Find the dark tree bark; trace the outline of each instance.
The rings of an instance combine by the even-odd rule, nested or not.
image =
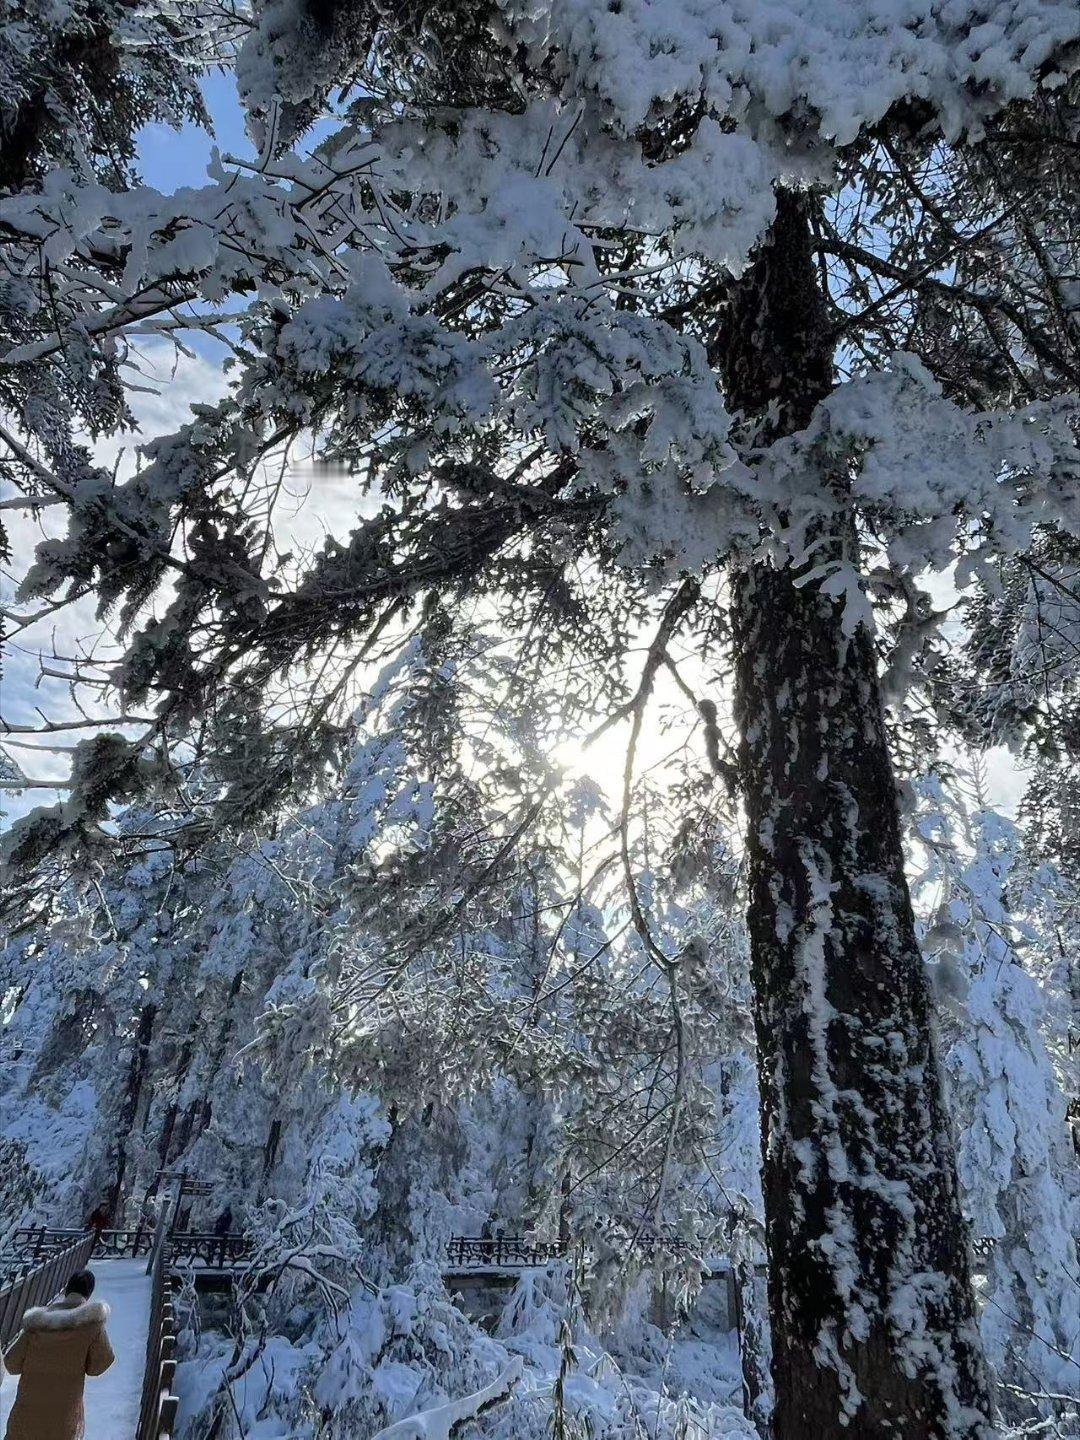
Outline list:
[[[765,1409],[765,1398],[768,1392],[767,1377],[768,1334],[758,1295],[757,1277],[750,1247],[743,1243],[731,1252],[730,1293],[735,1321],[739,1352],[743,1399],[743,1411],[763,1440],[770,1440],[771,1428]]]
[[[759,1062],[775,1399],[774,1440],[972,1440],[992,1434],[987,1378],[978,1342],[951,1138],[939,1084],[928,992],[915,936],[872,637],[862,628],[846,634],[842,606],[792,570],[753,565],[734,581],[733,618],[741,773],[748,819],[751,959]],[[800,429],[833,383],[833,356],[811,248],[806,200],[782,195],[772,233],[752,268],[736,285],[716,358],[724,370],[730,404],[764,419],[772,438]],[[851,525],[818,534],[815,562],[853,552]]]
[[[113,1223],[119,1223],[119,1206],[123,1193],[128,1161],[128,1145],[134,1130],[147,1073],[150,1047],[158,1007],[149,1002],[142,1007],[133,1041],[128,1075],[117,1120],[116,1151],[112,1178],[104,1205],[107,1214],[113,1218]]]

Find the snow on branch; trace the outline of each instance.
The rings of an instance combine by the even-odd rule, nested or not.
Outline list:
[[[476,1393],[406,1418],[382,1429],[373,1440],[449,1440],[456,1428],[506,1397],[522,1374],[523,1364],[521,1357],[515,1357],[502,1373],[492,1382]]]

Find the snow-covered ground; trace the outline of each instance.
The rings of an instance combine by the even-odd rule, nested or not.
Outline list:
[[[146,1260],[121,1260],[96,1261],[94,1268],[98,1281],[95,1296],[111,1307],[107,1329],[116,1357],[115,1363],[103,1376],[88,1378],[85,1391],[86,1440],[128,1440],[135,1435],[139,1415],[151,1297],[151,1283],[146,1274]],[[0,1434],[6,1428],[7,1418],[16,1393],[17,1378],[5,1374],[0,1385]]]

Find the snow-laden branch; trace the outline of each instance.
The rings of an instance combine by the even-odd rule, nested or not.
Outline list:
[[[473,1394],[400,1420],[378,1432],[372,1440],[449,1440],[457,1427],[478,1415],[484,1410],[507,1397],[522,1373],[523,1363],[520,1357],[515,1357],[507,1368],[487,1386]]]

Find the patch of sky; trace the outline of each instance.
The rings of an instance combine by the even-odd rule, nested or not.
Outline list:
[[[214,133],[190,123],[178,130],[161,123],[147,124],[138,135],[138,163],[143,182],[169,195],[180,188],[205,184],[212,151],[215,144],[223,155],[229,154],[244,160],[254,160],[256,151],[246,132],[234,76],[229,72],[211,71],[201,80],[201,88]]]
[[[245,118],[233,72],[215,70],[208,73],[199,81],[213,131],[188,123],[178,130],[161,123],[149,123],[138,133],[137,146],[139,170],[144,183],[166,194],[171,194],[182,188],[205,184],[213,148],[217,147],[223,158],[232,157],[252,164],[257,158],[257,150],[245,128]],[[331,115],[311,126],[298,145],[300,153],[308,154],[339,125],[339,117]]]
[[[209,129],[189,122],[179,129],[157,122],[144,126],[137,136],[138,169],[143,183],[169,196],[186,187],[199,187],[210,183],[208,172],[215,147],[227,167],[230,159],[251,165],[258,161],[258,150],[246,130],[244,110],[240,100],[233,72],[213,69],[200,78],[200,86],[210,123]],[[225,347],[215,337],[191,330],[185,334],[184,343],[199,357],[219,368],[226,357]],[[339,126],[340,116],[330,115],[311,126],[297,145],[300,152],[307,155]],[[197,300],[182,308],[190,312],[211,312],[213,307]],[[230,326],[223,333],[236,337]]]

